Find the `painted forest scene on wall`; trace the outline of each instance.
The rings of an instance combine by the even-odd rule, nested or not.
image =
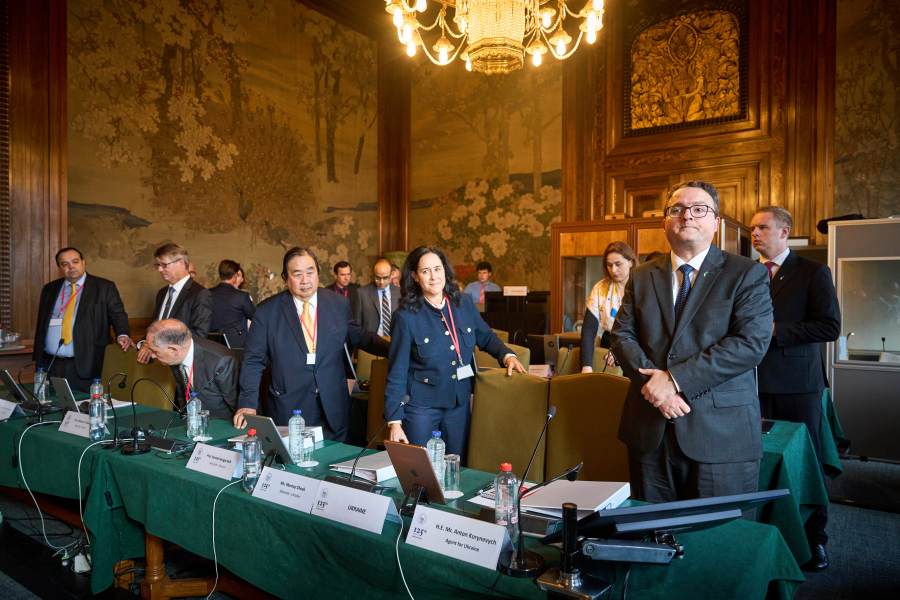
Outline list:
[[[435,244],[447,252],[462,285],[474,279],[474,266],[481,259],[492,263],[495,281],[502,285],[526,285],[535,290],[549,290],[550,224],[560,219],[561,115],[561,69],[557,61],[549,61],[539,68],[527,67],[511,74],[490,76],[466,71],[459,63],[440,68],[423,60],[414,67],[412,90],[412,152],[411,205],[409,227],[410,247]]]
[[[281,258],[285,249],[295,245],[311,246],[323,265],[323,284],[329,283],[330,264],[344,258],[361,268],[377,253],[376,138],[377,77],[374,42],[291,0],[235,0],[227,2],[196,0],[70,0],[68,7],[69,145],[69,241],[84,252],[91,272],[117,280],[130,316],[148,316],[161,281],[152,266],[152,249],[173,240],[187,248],[202,284],[215,285],[217,264],[224,257],[242,262],[252,297],[258,301],[281,290]]]

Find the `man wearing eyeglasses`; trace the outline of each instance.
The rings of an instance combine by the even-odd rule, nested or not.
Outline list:
[[[372,333],[384,337],[389,337],[392,318],[393,313],[399,308],[400,290],[398,286],[391,284],[391,264],[386,258],[379,258],[373,266],[373,282],[358,289],[358,301],[354,307],[356,312],[355,318],[364,332]]]
[[[692,181],[678,185],[668,196],[663,227],[672,251],[634,269],[612,332],[612,349],[631,381],[619,427],[619,437],[628,447],[632,493],[636,498],[656,502],[753,492],[757,490],[761,443],[760,415],[754,370],[766,353],[772,333],[772,310],[766,269],[756,261],[723,252],[712,245],[719,223],[718,192],[708,182]]]
[[[209,331],[212,313],[212,307],[210,291],[192,279],[189,272],[189,258],[187,250],[175,243],[169,243],[157,248],[154,254],[154,265],[166,285],[158,291],[153,312],[153,321],[165,319],[176,319],[186,324],[195,337],[206,338]],[[152,354],[142,341],[138,343],[138,361],[145,364],[151,360]]]

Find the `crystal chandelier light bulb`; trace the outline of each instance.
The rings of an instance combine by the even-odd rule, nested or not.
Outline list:
[[[425,12],[427,9],[427,0],[417,0],[415,6],[415,10],[421,13],[421,12]]]
[[[542,53],[534,53],[532,56],[532,62],[535,67],[539,67],[542,63]]]
[[[416,56],[415,55],[417,50],[416,45],[414,42],[411,41],[407,44],[406,49],[406,54],[410,57]]]

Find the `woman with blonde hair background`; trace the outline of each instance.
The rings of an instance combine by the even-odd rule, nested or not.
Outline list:
[[[606,276],[594,285],[586,300],[586,309],[583,321],[581,343],[581,373],[593,372],[592,364],[596,337],[599,331],[602,331],[601,346],[609,348],[608,334],[611,330],[618,310],[622,301],[631,270],[637,263],[637,255],[626,242],[617,241],[609,244],[603,253],[603,265]],[[614,364],[614,357],[610,351],[606,359],[608,367]]]

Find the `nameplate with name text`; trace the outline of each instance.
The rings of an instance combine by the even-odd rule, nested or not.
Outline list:
[[[264,467],[260,478],[253,491],[252,496],[290,508],[305,513],[310,513],[318,491],[320,480],[315,479],[287,471],[268,467]]]
[[[231,480],[240,456],[238,452],[205,444],[198,443],[195,447],[187,464],[188,469],[226,480]]]
[[[400,522],[400,517],[392,500],[388,497],[333,483],[321,481],[315,500],[312,507],[311,514],[320,516],[327,519],[378,534],[382,532],[384,522],[387,517],[396,522]]]
[[[6,400],[0,399],[0,422],[7,420],[14,412],[18,406],[17,404]]]
[[[502,293],[503,291],[503,296],[511,296],[524,297],[528,295],[528,286],[503,286]]]
[[[70,411],[65,414],[58,431],[75,435],[85,438],[90,438],[90,416],[87,414]]]
[[[459,560],[490,569],[496,569],[500,554],[509,543],[506,527],[428,507],[423,505],[417,505],[405,543]]]

